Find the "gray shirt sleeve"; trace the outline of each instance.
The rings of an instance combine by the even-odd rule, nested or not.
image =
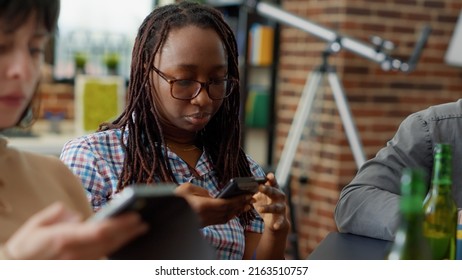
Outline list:
[[[432,160],[432,140],[430,136],[428,122],[423,119],[422,112],[411,114],[404,120],[393,138],[377,153],[376,157],[366,162],[360,169],[354,180],[342,190],[335,212],[335,219],[339,231],[388,240],[393,240],[399,221],[399,211],[400,177],[404,167],[419,167],[431,176]],[[428,183],[430,178],[427,178]]]

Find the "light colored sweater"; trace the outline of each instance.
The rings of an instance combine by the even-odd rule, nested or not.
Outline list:
[[[71,171],[56,157],[40,155],[21,151],[7,146],[7,139],[0,137],[0,259],[6,258],[2,253],[1,247],[26,220],[34,214],[56,201],[61,201],[69,208],[78,212],[85,218],[93,214],[79,179],[75,177]]]

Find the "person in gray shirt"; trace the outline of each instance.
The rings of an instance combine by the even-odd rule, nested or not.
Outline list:
[[[335,211],[335,220],[339,231],[388,240],[393,240],[399,221],[399,209],[398,205],[400,193],[400,179],[402,171],[405,167],[414,168],[420,168],[427,173],[427,186],[429,186],[433,167],[433,154],[434,146],[438,143],[447,143],[452,145],[453,151],[453,187],[452,191],[454,199],[458,207],[462,207],[462,99],[455,102],[432,106],[424,110],[411,114],[402,122],[393,138],[379,151],[375,157],[364,163],[355,177],[341,192]]]

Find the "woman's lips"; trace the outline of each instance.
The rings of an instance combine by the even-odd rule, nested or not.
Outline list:
[[[207,113],[196,113],[198,114],[194,114],[186,116],[186,119],[191,123],[195,125],[204,125],[208,123],[211,117],[211,114]]]
[[[10,107],[19,107],[23,105],[25,98],[24,96],[20,95],[7,95],[5,96],[0,96],[0,103]]]

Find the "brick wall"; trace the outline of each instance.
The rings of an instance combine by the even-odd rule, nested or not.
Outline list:
[[[281,0],[283,9],[366,43],[373,34],[394,42],[397,46],[391,56],[407,60],[411,54],[415,43],[424,24],[429,23],[433,30],[415,71],[407,74],[400,72],[385,72],[375,63],[344,50],[330,58],[331,65],[335,65],[346,94],[367,158],[371,158],[393,135],[401,121],[411,113],[435,104],[453,101],[462,96],[462,69],[449,66],[444,62],[444,56],[462,5],[461,0]],[[336,230],[333,213],[340,191],[353,177],[357,170],[330,87],[324,85],[317,94],[311,116],[307,123],[298,149],[293,167],[292,192],[299,236],[299,250],[301,258],[307,257],[328,232]],[[327,47],[325,42],[305,32],[282,25],[277,88],[277,119],[275,156],[278,161],[308,74],[321,63],[321,52]],[[300,174],[308,176],[308,184],[299,183]]]

